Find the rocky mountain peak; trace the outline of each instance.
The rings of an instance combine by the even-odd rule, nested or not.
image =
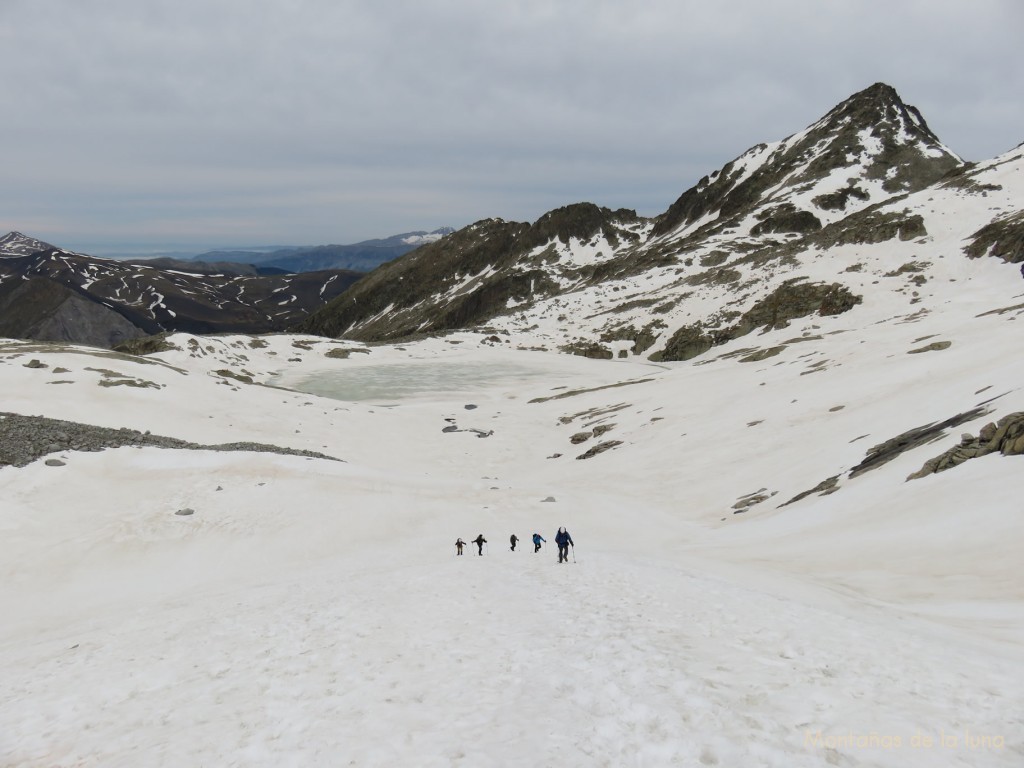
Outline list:
[[[852,131],[865,132],[872,136],[900,144],[915,144],[932,152],[935,156],[944,155],[954,156],[931,130],[919,110],[915,107],[904,103],[895,89],[883,83],[877,83],[853,95],[827,113],[812,129],[834,131],[840,133]]]
[[[12,231],[0,238],[0,257],[18,257],[27,256],[41,251],[54,250],[54,246],[26,235],[17,231]]]
[[[757,145],[686,191],[659,220],[653,234],[663,235],[701,223],[732,227],[764,205],[794,204],[794,198],[802,198],[797,207],[825,221],[896,195],[921,190],[964,162],[940,142],[917,109],[904,103],[893,87],[878,82],[843,101],[808,128],[781,141]]]
[[[601,234],[611,238],[617,237],[615,224],[635,224],[639,219],[635,211],[628,209],[611,210],[588,202],[583,202],[562,207],[545,213],[531,226],[527,239],[529,246],[539,246],[555,239],[567,244],[572,238],[584,241]]]

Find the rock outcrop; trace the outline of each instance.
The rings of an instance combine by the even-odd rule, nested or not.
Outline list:
[[[912,429],[873,447],[868,451],[864,460],[850,470],[849,477],[852,478],[883,465],[907,451],[942,438],[946,430],[987,415],[988,409],[982,405],[969,411],[958,414],[945,420]]]
[[[199,450],[267,452],[333,460],[338,459],[316,452],[285,448],[271,445],[245,442],[211,445],[205,445],[126,428],[115,429],[38,416],[28,416],[11,413],[0,413],[0,467],[7,466],[22,467],[48,454],[65,451],[95,452],[110,448],[128,446]]]
[[[54,281],[42,278],[35,278],[11,284],[7,291],[0,285],[0,337],[78,343],[107,348],[144,336],[146,332],[109,307],[84,297],[69,288]]]
[[[997,452],[1007,456],[1014,455],[1024,455],[1024,412],[1016,412],[1007,415],[997,421],[986,424],[976,437],[966,432],[962,437],[959,445],[926,462],[920,470],[910,475],[907,479],[915,479],[952,468],[969,460]]]

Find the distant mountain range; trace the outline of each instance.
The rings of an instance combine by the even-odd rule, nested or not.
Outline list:
[[[185,272],[179,263],[139,264],[72,253],[14,231],[0,238],[0,337],[68,341],[110,347],[131,339],[165,331],[187,331],[196,333],[241,332],[258,333],[282,330],[333,298],[361,277],[362,273],[346,270],[330,270],[297,274],[260,275],[224,272],[212,273],[199,267]]]
[[[614,211],[585,202],[550,211],[532,224],[493,219],[480,221],[385,265],[295,326],[297,331],[364,341],[392,340],[474,327],[517,346],[552,348],[599,358],[642,356],[657,361],[687,360],[759,328],[783,327],[793,317],[848,312],[873,291],[885,290],[896,281],[911,305],[921,301],[934,259],[994,256],[1013,262],[1024,261],[1024,218],[1022,190],[1009,183],[1024,177],[1024,146],[985,163],[967,164],[937,138],[917,109],[905,104],[893,88],[880,82],[850,97],[805,129],[785,139],[754,146],[683,193],[662,215],[648,219],[624,209]]]
[[[408,232],[386,238],[366,240],[356,244],[282,247],[270,251],[248,250],[216,250],[203,253],[192,258],[193,262],[236,263],[254,265],[263,270],[276,269],[294,273],[325,270],[348,270],[360,272],[368,272],[425,244],[436,242],[454,231],[451,227],[443,227],[431,232],[423,231]]]
[[[333,298],[372,269],[426,243],[434,243],[452,230],[446,228],[428,232],[413,232],[351,245],[282,248],[271,251],[213,251],[188,259],[170,257],[116,260],[74,253],[15,231],[0,238],[0,333],[2,337],[75,342],[110,347],[135,338],[167,331],[264,333],[283,330]]]

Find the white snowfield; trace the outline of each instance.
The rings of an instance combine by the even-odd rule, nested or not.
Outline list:
[[[0,476],[0,766],[922,766],[1021,766],[1024,759],[1024,457],[993,454],[915,481],[906,477],[983,425],[1024,408],[1024,283],[1017,267],[989,258],[971,262],[951,251],[932,261],[920,305],[900,291],[865,285],[865,303],[840,316],[804,318],[781,330],[741,338],[686,363],[605,362],[509,348],[471,332],[407,344],[369,347],[309,337],[171,337],[179,350],[137,359],[81,348],[0,342],[1,411],[143,430],[207,444],[252,441],[321,452],[341,461],[263,453],[123,447],[96,453],[62,451]],[[847,476],[871,447],[911,429],[947,419],[983,404],[991,411],[854,479]],[[571,563],[557,564],[553,534],[564,524],[576,540]],[[737,349],[784,347],[761,362],[742,362]],[[782,503],[836,475],[837,491]],[[485,556],[472,544],[457,558],[453,542],[484,534]],[[609,440],[620,442],[583,461],[576,457]],[[529,539],[535,531],[548,541],[536,555]],[[757,495],[765,498],[738,513],[733,505]]]

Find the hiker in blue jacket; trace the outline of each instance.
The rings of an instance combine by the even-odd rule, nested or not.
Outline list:
[[[569,547],[574,545],[572,538],[565,528],[561,527],[556,535],[555,540],[558,547],[559,557],[559,563],[568,562],[569,556]]]
[[[534,533],[532,537],[533,542],[535,547],[535,554],[541,549],[541,542],[546,543],[546,540],[537,533]]]

